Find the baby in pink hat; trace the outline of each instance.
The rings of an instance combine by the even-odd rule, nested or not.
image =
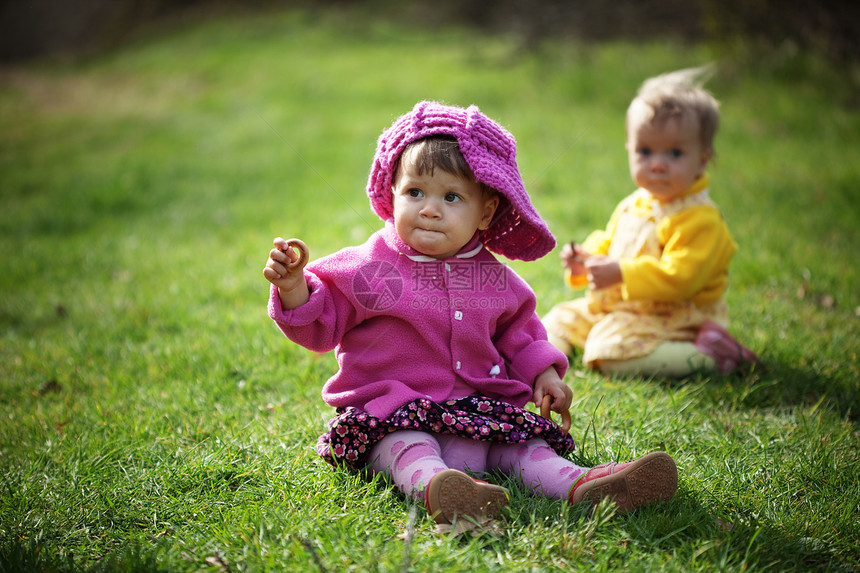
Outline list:
[[[673,497],[677,487],[677,469],[671,457],[659,451],[631,462],[583,468],[562,457],[574,449],[572,437],[553,422],[526,409],[527,402],[550,403],[555,412],[568,412],[573,394],[562,380],[568,365],[567,357],[550,343],[536,311],[535,295],[527,283],[492,254],[528,261],[542,257],[554,248],[555,240],[532,205],[516,163],[516,144],[512,134],[472,106],[466,109],[422,101],[380,135],[367,187],[372,209],[385,223],[363,245],[347,248],[303,266],[308,253],[277,237],[263,274],[271,284],[268,313],[288,339],[317,352],[334,350],[340,368],[323,386],[322,397],[336,412],[316,451],[333,466],[385,474],[407,497],[423,500],[437,524],[479,524],[494,517],[509,500],[507,489],[472,477],[498,472],[513,476],[534,493],[575,503],[611,497],[622,511]]]

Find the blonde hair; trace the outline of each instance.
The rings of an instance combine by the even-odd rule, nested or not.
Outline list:
[[[691,117],[698,124],[700,141],[704,148],[713,150],[713,141],[719,125],[719,103],[712,94],[701,86],[713,75],[713,65],[707,65],[701,67],[684,69],[660,75],[646,80],[642,85],[627,111],[627,126],[629,131],[631,120],[636,120],[644,123],[659,124],[671,118]]]

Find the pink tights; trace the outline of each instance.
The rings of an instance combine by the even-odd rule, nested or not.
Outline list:
[[[576,478],[587,470],[557,455],[544,440],[534,439],[522,444],[496,444],[455,436],[441,435],[403,429],[388,435],[376,444],[371,454],[372,470],[377,473],[387,473],[402,493],[415,499],[423,499],[423,492],[432,477],[441,471],[450,468],[477,474],[496,471],[516,477],[533,492],[556,499],[567,499],[569,490]]]

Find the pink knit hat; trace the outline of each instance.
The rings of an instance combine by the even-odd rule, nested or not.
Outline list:
[[[516,163],[516,143],[514,137],[500,125],[484,115],[473,105],[466,109],[425,101],[417,103],[412,111],[400,117],[379,137],[376,151],[367,186],[367,192],[374,212],[384,220],[393,217],[392,179],[401,153],[409,143],[432,135],[448,135],[456,137],[461,152],[478,181],[498,191],[501,196],[493,221],[481,238],[487,248],[512,260],[535,260],[549,253],[555,246],[555,239],[531,203]]]

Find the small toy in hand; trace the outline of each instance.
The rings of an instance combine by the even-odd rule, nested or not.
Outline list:
[[[551,420],[551,412],[552,396],[547,393],[542,401],[540,409],[541,416]],[[562,420],[560,427],[563,433],[569,434],[572,423],[570,411],[569,409],[564,409],[561,414]]]
[[[562,260],[562,264],[566,271],[568,284],[574,289],[584,288],[588,285],[587,270],[585,264],[586,260],[590,255],[580,247],[574,240],[563,247],[560,256]]]
[[[295,272],[302,270],[309,261],[309,249],[303,241],[295,238],[292,238],[285,241],[287,246],[297,253],[298,257],[296,260],[286,265],[288,271]],[[289,252],[285,250],[284,251],[289,257]]]

